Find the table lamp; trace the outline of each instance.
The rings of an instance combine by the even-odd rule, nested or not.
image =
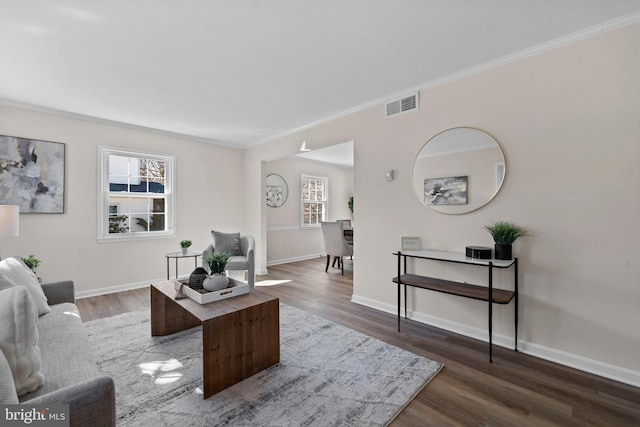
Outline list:
[[[0,238],[13,237],[17,237],[19,234],[19,206],[15,205],[0,205]]]

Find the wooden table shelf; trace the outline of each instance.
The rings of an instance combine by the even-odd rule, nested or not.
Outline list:
[[[518,259],[508,260],[484,259],[468,258],[464,254],[427,250],[417,251],[400,251],[392,253],[397,256],[397,275],[392,280],[397,286],[398,320],[398,331],[400,331],[401,313],[401,288],[404,287],[404,302],[405,320],[407,316],[407,286],[444,293],[487,302],[488,310],[489,358],[492,363],[492,355],[493,303],[502,304],[507,304],[514,300],[514,321],[515,325],[514,340],[514,350],[517,351],[518,311]],[[411,258],[465,264],[488,268],[488,286],[483,286],[456,281],[413,274],[407,272],[407,258]],[[493,268],[507,268],[514,267],[514,291],[493,287]]]
[[[400,281],[401,283],[410,286],[440,292],[478,300],[489,301],[488,287],[424,276],[412,274],[402,274]],[[500,304],[507,304],[515,297],[515,291],[493,288],[493,302]],[[398,283],[398,277],[394,277],[393,282]]]

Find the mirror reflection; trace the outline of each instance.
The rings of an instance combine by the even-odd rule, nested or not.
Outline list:
[[[447,214],[463,214],[479,209],[493,199],[503,184],[506,170],[504,153],[496,140],[485,132],[478,129],[466,127],[459,127],[446,130],[434,136],[424,145],[416,158],[413,170],[413,184],[416,194],[422,203],[439,212]]]

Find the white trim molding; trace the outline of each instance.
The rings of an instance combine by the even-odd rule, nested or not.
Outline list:
[[[585,357],[579,355],[540,345],[522,340],[518,340],[518,351],[523,353],[566,366],[640,388],[640,372]],[[415,311],[407,311],[407,317],[412,320],[476,339],[481,341],[488,342],[488,330],[473,327]],[[382,302],[353,294],[351,302],[382,311],[397,316],[397,305]],[[513,337],[494,333],[493,338],[493,344],[513,350]]]

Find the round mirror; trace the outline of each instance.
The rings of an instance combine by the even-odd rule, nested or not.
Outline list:
[[[286,181],[279,175],[275,174],[271,174],[266,176],[266,202],[267,206],[272,207],[279,207],[283,205],[286,201],[288,196],[288,187]]]
[[[497,194],[505,179],[506,167],[504,153],[496,140],[484,131],[466,127],[460,127],[446,130],[434,136],[423,146],[414,163],[413,172],[413,185],[417,196],[426,205],[439,212],[447,214],[462,214],[474,211],[486,205]]]

